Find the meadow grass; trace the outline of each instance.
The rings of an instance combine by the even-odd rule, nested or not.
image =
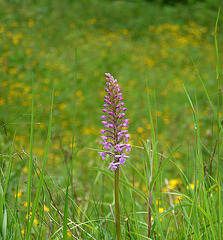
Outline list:
[[[223,234],[222,223],[222,93],[221,82],[222,64],[221,59],[223,42],[221,36],[222,17],[217,4],[213,9],[202,3],[191,5],[162,6],[142,1],[66,1],[66,5],[60,1],[19,2],[8,2],[0,0],[0,53],[0,85],[0,156],[1,160],[0,211],[0,239],[116,239],[115,222],[115,206],[113,188],[114,172],[107,170],[109,159],[103,162],[98,153],[100,149],[100,118],[103,101],[105,80],[104,73],[109,71],[117,77],[122,88],[130,120],[131,143],[133,147],[129,160],[120,172],[120,198],[122,239],[222,239]]]

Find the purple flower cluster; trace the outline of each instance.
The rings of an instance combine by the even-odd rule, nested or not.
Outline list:
[[[108,73],[105,73],[106,78],[107,82],[106,83],[107,87],[105,90],[107,94],[104,97],[104,103],[105,101],[103,112],[104,115],[101,116],[102,124],[104,124],[104,129],[100,131],[103,135],[101,137],[103,141],[101,144],[105,147],[103,147],[106,151],[98,153],[102,156],[103,161],[106,155],[110,155],[113,159],[108,168],[111,168],[112,171],[117,169],[120,165],[124,165],[126,158],[129,158],[124,151],[130,152],[131,148],[131,145],[127,143],[129,139],[130,135],[126,129],[129,123],[129,119],[124,119],[125,114],[124,112],[128,109],[124,107],[123,108],[124,104],[121,89],[117,83],[117,79],[116,79]],[[122,130],[124,126],[125,130]]]

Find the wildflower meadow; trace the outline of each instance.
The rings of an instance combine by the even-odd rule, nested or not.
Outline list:
[[[223,186],[222,182],[223,162],[222,154],[223,92],[222,84],[223,54],[223,17],[220,0],[184,0],[180,1],[154,0],[79,0],[52,1],[48,0],[0,0],[0,236],[0,240],[35,239],[93,239],[98,240],[185,239],[223,239]]]

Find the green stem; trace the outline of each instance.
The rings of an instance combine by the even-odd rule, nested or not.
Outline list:
[[[120,215],[119,200],[119,169],[118,167],[116,171],[115,169],[115,204],[116,220],[116,226],[117,240],[122,240],[121,233]]]

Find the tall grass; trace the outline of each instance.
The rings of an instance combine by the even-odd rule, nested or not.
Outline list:
[[[119,188],[124,209],[121,208],[122,239],[152,239],[156,238],[165,239],[220,239],[222,235],[222,182],[220,156],[221,149],[219,133],[218,128],[216,133],[219,145],[213,158],[213,167],[217,172],[211,175],[207,168],[208,162],[204,163],[203,148],[199,124],[199,106],[193,102],[185,87],[185,93],[192,110],[193,115],[195,147],[193,151],[193,171],[194,187],[190,185],[191,181],[174,159],[174,154],[180,149],[179,145],[166,156],[160,152],[153,118],[151,112],[151,103],[148,94],[148,110],[152,136],[151,141],[142,142],[142,146],[135,146],[142,154],[144,170],[139,169],[132,160],[126,168],[132,168],[135,178],[140,179],[147,189],[147,194],[144,193],[130,182],[131,177],[126,169],[122,169],[120,183],[127,189]],[[50,144],[53,108],[53,96],[52,99],[47,140],[44,160],[38,178],[37,188],[34,192],[32,186],[32,170],[34,165],[32,153],[33,140],[34,106],[34,94],[33,92],[31,123],[30,146],[27,194],[27,219],[20,215],[14,210],[15,206],[6,196],[10,185],[10,176],[14,149],[12,145],[8,163],[1,185],[1,233],[2,239],[29,239],[33,237],[51,239],[66,238],[85,239],[115,239],[112,212],[102,213],[96,210],[98,204],[103,206],[106,202],[94,202],[95,193],[91,192],[89,197],[79,202],[78,198],[69,197],[68,190],[70,185],[73,189],[72,179],[68,178],[68,186],[64,189],[51,179],[55,186],[48,186],[50,193],[55,187],[59,198],[55,206],[44,188],[44,178]],[[166,192],[162,192],[162,187],[165,183],[165,168],[171,163],[182,180],[182,187],[180,191],[170,189]],[[105,174],[105,177],[115,178],[110,171],[96,168],[99,173]],[[51,210],[44,212],[43,207],[46,202],[51,203]],[[179,203],[173,203],[173,199],[176,195],[179,199]],[[208,102],[214,106],[206,90]],[[38,225],[34,226],[35,219],[38,219]],[[26,231],[22,231],[23,226],[27,226]],[[34,198],[33,207],[31,198],[32,194]],[[201,77],[199,76],[201,83],[205,87]],[[210,158],[213,150],[209,150]],[[217,118],[218,123],[221,119]],[[66,194],[61,195],[62,191]]]
[[[55,135],[53,119],[54,113],[54,86],[51,87],[51,102],[48,114],[47,136],[46,140],[35,138],[36,112],[35,86],[39,83],[33,79],[29,126],[30,136],[28,144],[29,148],[29,154],[15,146],[16,131],[11,141],[5,143],[0,166],[1,177],[0,192],[0,238],[4,240],[13,239],[116,239],[115,208],[115,196],[120,199],[120,232],[123,239],[221,239],[223,235],[222,163],[222,120],[220,116],[222,100],[220,58],[217,38],[220,13],[219,8],[215,28],[216,74],[216,93],[214,98],[203,79],[198,67],[199,61],[192,59],[192,64],[196,73],[197,81],[203,89],[203,94],[213,113],[217,128],[213,128],[212,144],[207,144],[203,139],[203,131],[200,121],[201,115],[198,94],[198,90],[191,91],[188,85],[184,85],[184,98],[191,110],[191,121],[194,126],[194,132],[187,147],[180,142],[173,147],[167,146],[167,151],[161,143],[158,126],[157,105],[156,93],[151,99],[150,88],[150,74],[145,77],[146,94],[147,102],[146,106],[149,123],[151,127],[147,138],[141,139],[141,145],[133,145],[133,153],[126,166],[120,169],[118,178],[110,171],[105,168],[109,159],[99,167],[95,163],[92,168],[85,164],[85,158],[81,157],[80,146],[75,146],[76,115],[83,109],[77,109],[76,103],[77,99],[78,81],[77,46],[75,52],[76,58],[75,67],[74,102],[71,147],[71,151],[65,151],[61,143],[60,151],[70,156],[69,161],[60,163],[61,167],[59,170],[60,178],[48,170],[48,160]],[[45,145],[44,157],[39,158],[34,155],[34,148],[38,141],[43,141]],[[177,159],[176,154],[183,148],[188,148],[186,159],[187,168]],[[116,195],[112,194],[113,179],[119,179],[119,186]],[[100,151],[99,146],[93,148],[87,147],[81,150],[92,153]],[[9,121],[0,126],[1,131],[11,122]],[[102,161],[93,155],[91,162]],[[83,182],[78,178],[80,170]],[[24,193],[20,190],[23,185]],[[67,164],[66,169],[61,166]],[[20,170],[24,167],[27,171]]]

